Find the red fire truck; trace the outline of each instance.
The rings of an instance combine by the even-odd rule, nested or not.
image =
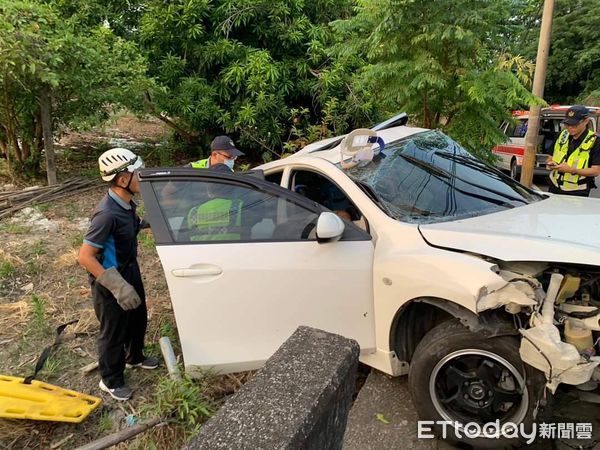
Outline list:
[[[527,130],[529,111],[513,111],[513,121],[502,123],[501,130],[507,137],[507,142],[493,148],[492,153],[497,156],[496,167],[508,171],[514,179],[519,179],[525,150],[525,137]],[[547,175],[548,172],[545,167],[547,155],[553,153],[553,144],[563,128],[561,124],[570,105],[553,105],[541,110],[537,153],[534,171],[534,175]],[[590,123],[591,128],[597,132],[600,130],[600,107],[588,107],[592,113]]]

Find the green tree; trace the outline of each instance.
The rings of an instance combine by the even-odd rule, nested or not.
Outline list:
[[[169,2],[150,0],[142,17],[139,37],[144,49],[148,52],[150,75],[157,80],[158,87],[147,95],[148,106],[190,143],[207,143],[214,135],[224,132],[235,134],[252,159],[269,159],[274,155],[280,155],[286,141],[305,137],[310,132],[311,138],[344,131],[349,127],[368,122],[374,111],[373,103],[353,92],[350,87],[351,75],[364,63],[357,57],[332,58],[327,49],[336,42],[336,35],[328,24],[332,20],[351,16],[351,0],[174,0]]]
[[[146,63],[135,45],[115,36],[107,26],[86,27],[79,22],[77,17],[61,17],[53,5],[30,1],[0,0],[0,146],[16,169],[23,168],[30,174],[38,172],[44,141],[42,130],[42,107],[44,99],[49,100],[51,133],[59,133],[66,128],[75,128],[98,122],[106,118],[111,108],[118,104],[135,105],[136,99],[141,103],[141,92],[149,86],[145,77]]]
[[[356,76],[354,83],[362,91],[374,94],[382,110],[389,113],[404,109],[411,114],[413,123],[429,128],[440,127],[472,151],[487,158],[491,147],[505,138],[498,130],[499,121],[509,117],[510,109],[533,103],[534,99],[527,88],[534,67],[522,57],[509,54],[509,43],[517,31],[514,19],[524,2],[516,0],[439,0],[434,3],[424,0],[359,0],[356,17],[334,23],[338,31],[348,38],[335,49],[340,55],[363,54],[369,62]]]
[[[545,96],[549,102],[569,103],[583,99],[596,91],[600,90],[600,14],[600,0],[564,0],[558,2],[554,16],[552,40],[548,66],[548,71]],[[600,96],[596,93],[596,102]]]
[[[566,104],[580,102],[591,105],[600,104],[600,49],[597,44],[600,39],[600,0],[561,0],[556,2],[553,19],[551,43],[546,80],[544,97],[550,103]],[[530,59],[535,58],[539,37],[541,13],[543,5],[543,0],[529,0],[520,17],[522,28],[514,42],[514,48]]]

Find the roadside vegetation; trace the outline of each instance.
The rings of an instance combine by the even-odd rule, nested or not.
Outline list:
[[[167,144],[154,150],[163,165],[174,151],[187,149],[189,156],[206,156],[209,143],[216,134],[229,133],[247,154],[246,163],[255,164],[292,153],[310,142],[361,127],[368,127],[399,112],[407,111],[413,125],[442,129],[468,149],[486,160],[492,147],[505,139],[496,126],[511,115],[509,111],[544,102],[529,93],[539,32],[542,0],[441,0],[434,5],[424,0],[268,0],[171,1],[149,0],[100,2],[96,0],[0,0],[0,57],[0,149],[13,175],[20,177],[40,177],[44,172],[43,148],[49,155],[44,131],[58,138],[68,131],[88,130],[124,107],[139,115],[152,115],[173,133]],[[600,54],[595,50],[600,0],[566,0],[558,2],[549,62],[546,101],[550,103],[597,102],[599,89]]]
[[[135,439],[123,444],[121,448],[179,448],[218,407],[226,396],[238,389],[251,374],[243,374],[221,377],[208,373],[200,380],[185,379],[180,384],[168,378],[164,365],[155,371],[127,370],[126,375],[135,391],[133,400],[126,403],[116,402],[98,389],[99,372],[82,373],[81,369],[96,360],[96,341],[98,322],[94,314],[86,273],[76,264],[76,257],[93,208],[105,193],[106,185],[85,193],[25,209],[0,223],[0,374],[24,377],[33,374],[36,362],[43,349],[53,343],[58,325],[77,319],[77,323],[66,328],[63,342],[51,355],[36,379],[66,388],[103,398],[103,404],[80,424],[0,419],[0,448],[21,449],[74,448],[149,418],[160,417],[165,422]],[[139,151],[150,164],[158,164],[160,156],[155,144],[162,144],[166,131],[157,121],[140,121],[129,115],[119,115],[104,129],[96,129],[89,133],[66,135],[57,147],[58,165],[66,177],[88,172],[96,178],[95,148],[106,148],[113,139],[122,139],[139,147]],[[150,230],[143,230],[139,238],[139,259],[146,289],[149,309],[149,327],[146,337],[146,352],[162,360],[158,339],[163,336],[169,337],[180,360],[181,355],[176,326],[166,284]],[[148,137],[147,142],[137,142],[141,135]],[[139,212],[145,212],[142,203]]]

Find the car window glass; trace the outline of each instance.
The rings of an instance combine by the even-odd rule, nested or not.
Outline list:
[[[290,200],[248,187],[216,181],[174,180],[176,181],[153,181],[152,186],[158,202],[159,208],[168,227],[173,241],[179,243],[233,242],[245,241],[290,241],[315,240],[315,235],[311,232],[316,226],[318,214]]]
[[[528,123],[527,119],[520,119],[514,126],[514,127],[511,131],[513,132],[508,136],[512,137],[521,138],[525,137],[527,131],[527,127]]]
[[[275,184],[280,185],[282,180],[283,170],[279,170],[281,171],[274,172],[267,175],[265,175],[265,180],[271,182]]]
[[[357,166],[346,171],[349,176],[357,182],[369,185],[376,196],[375,202],[391,216],[399,220],[414,223],[432,223],[481,215],[521,206],[545,198],[513,180],[498,170],[476,159],[451,139],[438,131],[425,131],[385,145],[385,149],[381,152],[366,166]]]
[[[367,227],[366,220],[355,205],[341,189],[333,181],[321,174],[311,171],[301,170],[297,170],[292,173],[290,184],[292,190],[324,206],[335,213],[341,218],[347,222],[351,222],[367,232]]]
[[[505,135],[509,137],[512,137],[514,133],[515,127],[516,129],[516,124],[512,122],[509,122],[506,127],[504,131]]]

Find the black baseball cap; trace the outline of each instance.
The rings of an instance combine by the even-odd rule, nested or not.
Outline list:
[[[214,138],[210,145],[211,151],[222,151],[227,153],[233,156],[241,156],[246,155],[236,148],[232,139],[226,135],[222,135]]]
[[[569,125],[576,125],[586,118],[590,116],[590,111],[587,107],[580,105],[574,105],[567,110],[566,117],[563,121],[564,124]]]

